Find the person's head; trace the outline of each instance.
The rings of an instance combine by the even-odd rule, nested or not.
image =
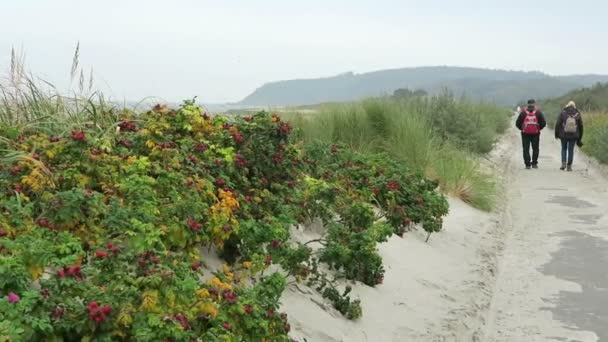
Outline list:
[[[574,101],[571,100],[571,102],[570,100],[564,108],[569,108],[576,109],[576,105]]]
[[[536,101],[533,99],[529,99],[527,102],[527,108],[531,110],[536,108]]]

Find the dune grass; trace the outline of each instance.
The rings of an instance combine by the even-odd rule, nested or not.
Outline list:
[[[373,98],[354,103],[336,104],[322,106],[318,114],[305,116],[290,113],[289,118],[295,126],[301,129],[303,140],[346,144],[352,149],[363,152],[386,152],[409,163],[414,168],[419,170],[440,183],[442,191],[455,196],[477,208],[489,211],[493,206],[497,189],[493,177],[479,169],[478,155],[490,151],[499,134],[509,126],[509,111],[493,105],[456,99],[447,92],[436,97],[403,99],[385,98]]]
[[[13,50],[8,75],[0,83],[0,125],[11,127],[29,128],[44,131],[48,133],[59,133],[68,131],[75,127],[85,126],[103,131],[118,121],[118,109],[116,105],[106,100],[102,94],[93,90],[93,81],[92,72],[87,78],[84,71],[79,65],[79,47],[77,46],[74,54],[70,76],[73,84],[68,91],[60,91],[47,81],[38,78],[27,72],[25,68],[24,57]]]
[[[608,113],[604,112],[593,112],[583,116],[584,122],[584,136],[583,138],[584,142],[583,151],[589,155],[595,158],[600,162],[608,164]]]

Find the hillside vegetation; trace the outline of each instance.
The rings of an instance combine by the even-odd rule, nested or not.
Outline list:
[[[347,73],[332,77],[313,79],[302,79],[273,82],[265,84],[241,101],[240,105],[265,105],[288,106],[359,100],[367,97],[391,94],[398,88],[422,89],[432,94],[439,94],[445,88],[452,90],[457,96],[464,95],[475,100],[491,101],[501,105],[510,105],[530,97],[539,98],[555,97],[577,88],[591,85],[597,82],[608,82],[608,76],[592,75],[568,76],[552,76],[537,72],[524,72],[455,67],[419,67],[377,71],[363,74]]]
[[[587,87],[574,90],[562,96],[549,99],[543,102],[543,107],[551,113],[557,113],[568,101],[572,100],[576,103],[579,110],[588,112],[593,111],[608,111],[608,83],[599,83],[589,87]]]

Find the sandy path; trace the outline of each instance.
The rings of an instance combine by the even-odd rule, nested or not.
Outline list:
[[[512,131],[507,142],[514,147],[506,173],[510,173],[509,177],[507,218],[503,223],[503,227],[508,233],[499,267],[494,296],[486,324],[486,332],[483,341],[509,342],[526,341],[608,341],[608,181],[603,177],[595,163],[591,162],[577,150],[575,156],[574,172],[559,171],[560,159],[559,143],[552,138],[553,132],[546,132],[541,140],[540,170],[524,170],[518,134]]]

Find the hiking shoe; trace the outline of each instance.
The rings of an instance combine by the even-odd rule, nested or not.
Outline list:
[[[573,171],[572,166],[570,165],[568,165],[566,170],[569,171]]]
[[[560,170],[562,170],[562,171],[566,169],[566,164],[562,164],[562,167],[561,165]]]
[[[538,165],[537,164],[533,164],[532,167],[534,169],[538,169]]]
[[[525,168],[529,170],[530,168],[531,170],[531,166],[530,165],[526,165],[526,167]]]

